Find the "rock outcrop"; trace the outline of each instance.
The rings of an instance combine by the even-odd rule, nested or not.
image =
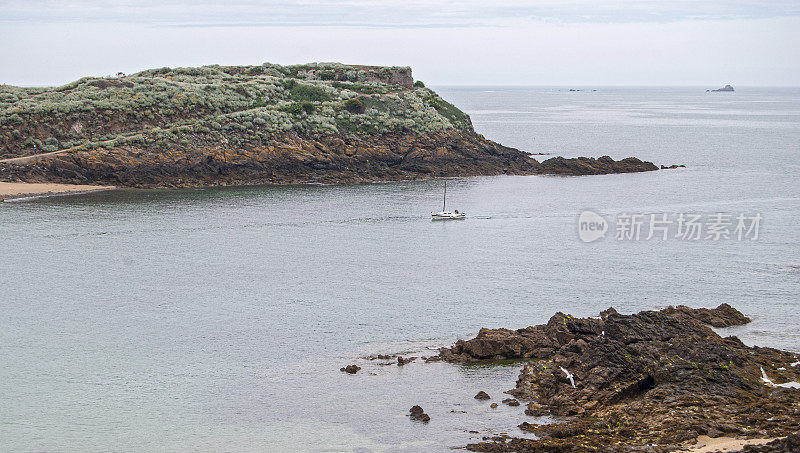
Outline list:
[[[416,357],[411,357],[405,358],[401,356],[397,356],[397,365],[399,366],[403,366],[407,364],[412,362],[418,358]]]
[[[440,356],[445,362],[472,363],[488,361],[532,359],[547,359],[563,346],[575,339],[575,348],[584,348],[587,341],[580,336],[605,336],[604,322],[613,316],[620,315],[612,308],[601,312],[601,319],[588,318],[582,319],[559,313],[552,317],[547,324],[515,330],[503,329],[481,329],[475,338],[468,340],[459,340],[453,347],[440,349]],[[678,320],[709,324],[715,327],[723,327],[746,324],[751,320],[728,304],[722,304],[714,309],[693,309],[685,306],[669,307],[661,311],[661,314]]]
[[[481,400],[487,400],[491,398],[485,391],[479,391],[474,397],[474,399]]]
[[[355,374],[362,369],[358,366],[354,364],[352,364],[341,368],[340,369],[341,372],[345,372],[349,374]]]
[[[675,307],[671,306],[661,311],[663,313],[677,319],[684,320],[693,320],[716,327],[727,327],[747,324],[752,320],[725,302],[714,309],[701,308],[695,309],[682,305]]]
[[[615,162],[610,156],[603,156],[596,159],[583,157],[573,158],[555,157],[542,161],[539,172],[543,174],[570,175],[595,175],[619,173],[630,173],[656,170],[659,168],[650,162],[645,162],[633,157],[626,158]]]
[[[410,413],[409,415],[412,420],[419,421],[427,424],[430,420],[430,416],[424,412],[424,411],[419,405],[415,405],[410,409]]]
[[[683,307],[625,315],[609,310],[600,318],[577,318],[561,313],[552,317],[547,324],[517,330],[483,329],[475,339],[462,341],[440,353],[444,360],[460,363],[504,359],[523,359],[527,361],[514,388],[508,392],[518,400],[528,402],[526,414],[537,416],[548,414],[567,418],[567,422],[554,424],[523,423],[520,427],[537,435],[539,439],[508,438],[469,445],[468,449],[475,451],[546,451],[550,452],[597,451],[672,451],[678,445],[693,441],[698,435],[760,437],[784,436],[800,430],[800,390],[777,384],[789,381],[800,382],[800,371],[789,364],[798,361],[794,354],[769,348],[748,347],[735,337],[722,338],[704,323],[732,325],[750,321],[732,307],[723,305],[713,310],[695,310]]]

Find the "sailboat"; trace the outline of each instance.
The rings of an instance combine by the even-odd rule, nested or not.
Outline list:
[[[465,213],[459,212],[458,210],[450,211],[446,211],[446,179],[444,185],[443,208],[441,212],[432,213],[432,220],[448,220],[465,219]]]

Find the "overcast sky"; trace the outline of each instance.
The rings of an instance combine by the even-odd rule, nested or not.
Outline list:
[[[412,66],[415,77],[434,85],[556,85],[579,86],[626,85],[691,85],[713,87],[727,83],[743,86],[800,86],[800,1],[696,0],[649,1],[607,0],[315,0],[285,1],[130,0],[126,1],[74,0],[68,1],[0,0],[0,83],[19,85],[59,85],[86,75],[100,76],[121,71],[128,73],[149,68],[225,64],[296,63],[338,61],[345,63]]]

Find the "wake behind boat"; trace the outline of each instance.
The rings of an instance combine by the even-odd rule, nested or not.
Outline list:
[[[432,213],[432,220],[452,220],[465,219],[465,213],[459,212],[458,210],[450,211],[446,211],[446,179],[445,181],[443,201],[443,208],[441,212]]]

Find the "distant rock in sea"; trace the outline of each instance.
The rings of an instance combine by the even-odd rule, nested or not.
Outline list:
[[[733,92],[734,90],[734,88],[730,85],[728,84],[721,88],[717,89],[709,90],[705,90],[708,92]]]

